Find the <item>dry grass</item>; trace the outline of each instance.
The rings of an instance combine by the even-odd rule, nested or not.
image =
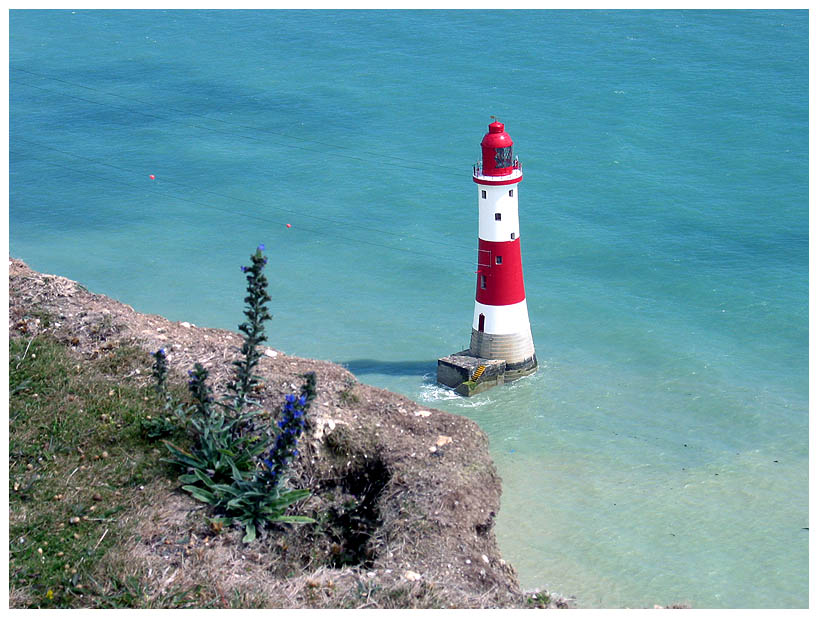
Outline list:
[[[42,407],[25,386],[13,408],[11,434],[22,448],[10,456],[12,480],[24,487],[36,473],[43,494],[12,496],[12,528],[27,528],[26,544],[12,544],[11,606],[359,608],[531,607],[519,587],[514,569],[501,558],[492,529],[502,487],[489,456],[486,435],[471,420],[435,410],[423,411],[410,399],[358,383],[350,372],[332,363],[291,357],[271,350],[259,368],[265,384],[257,394],[265,417],[276,415],[285,394],[298,390],[304,372],[316,371],[318,395],[309,413],[310,424],[294,472],[294,485],[314,492],[296,511],[317,519],[316,525],[270,527],[261,540],[243,546],[240,531],[227,526],[218,531],[209,523],[207,509],[179,491],[173,475],[159,460],[160,451],[139,435],[139,418],[148,414],[150,351],[165,346],[173,376],[180,378],[195,362],[204,360],[221,394],[241,341],[237,333],[200,328],[142,314],[62,278],[35,273],[17,260],[10,265],[10,338],[18,356],[46,338],[64,358],[50,380],[53,409],[41,409],[38,430],[13,422],[32,419],[30,407]],[[46,573],[38,564],[36,531],[51,531],[75,558],[76,574],[54,562]],[[104,398],[78,418],[74,383],[91,385]],[[31,521],[58,487],[66,494],[48,523]],[[95,500],[96,515],[104,504],[118,507],[105,521],[84,520]],[[58,466],[36,461],[44,442],[56,450]],[[57,526],[74,515],[82,518],[77,525]],[[21,368],[33,360],[22,354]],[[41,484],[49,475],[55,488]],[[94,460],[105,449],[109,457]]]

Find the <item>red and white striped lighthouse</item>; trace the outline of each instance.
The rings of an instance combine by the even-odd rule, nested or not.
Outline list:
[[[501,122],[493,121],[481,143],[481,157],[473,170],[473,178],[478,190],[478,267],[476,273],[476,294],[470,348],[438,359],[437,381],[465,396],[471,396],[506,382],[535,372],[537,364],[525,296],[521,255],[518,208],[518,186],[523,176],[521,166],[513,154],[513,142]]]
[[[478,189],[478,260],[474,317],[469,354],[478,358],[502,360],[506,362],[505,380],[509,380],[534,372],[537,364],[529,319],[524,286],[520,240],[518,206],[518,188],[523,176],[521,165],[513,153],[513,142],[502,123],[496,120],[489,125],[489,130],[481,142],[481,158],[473,168],[473,179]]]

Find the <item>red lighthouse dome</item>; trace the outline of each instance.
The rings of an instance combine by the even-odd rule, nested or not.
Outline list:
[[[482,157],[482,174],[489,176],[502,176],[511,174],[515,164],[513,156],[513,142],[509,134],[504,131],[504,124],[498,121],[494,121],[489,126],[489,131],[481,141]]]

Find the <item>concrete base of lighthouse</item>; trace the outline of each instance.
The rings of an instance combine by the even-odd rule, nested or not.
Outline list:
[[[519,363],[507,364],[505,360],[489,359],[474,356],[467,350],[438,359],[437,382],[454,389],[459,394],[468,397],[485,391],[491,388],[533,373],[537,367],[537,361],[534,355],[529,359]]]

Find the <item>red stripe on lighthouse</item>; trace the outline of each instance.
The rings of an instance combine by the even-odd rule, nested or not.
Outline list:
[[[479,239],[478,262],[478,269],[476,287],[476,301],[483,304],[500,306],[518,303],[525,299],[525,295],[520,246],[520,237],[512,241],[494,242]]]

